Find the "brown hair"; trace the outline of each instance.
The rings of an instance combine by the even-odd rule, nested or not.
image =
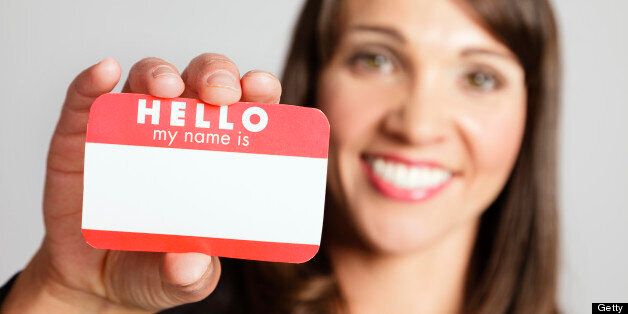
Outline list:
[[[556,28],[552,10],[547,0],[469,0],[464,3],[473,13],[480,24],[513,52],[524,69],[527,92],[527,118],[521,150],[511,175],[503,190],[492,204],[482,215],[477,239],[469,265],[463,308],[464,313],[556,313],[556,292],[558,233],[556,201],[556,172],[555,159],[559,85],[559,61]],[[263,292],[255,297],[256,308],[263,312],[330,313],[342,307],[342,299],[327,262],[323,244],[316,259],[302,265],[252,264],[249,287],[264,285]],[[317,82],[320,71],[333,52],[339,18],[338,1],[324,0],[307,0],[296,26],[283,76],[283,103],[312,105],[316,103]]]

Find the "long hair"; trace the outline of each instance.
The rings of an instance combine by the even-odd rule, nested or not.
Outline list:
[[[481,217],[480,226],[467,273],[463,313],[552,313],[557,311],[556,298],[558,235],[556,195],[556,133],[559,104],[559,56],[556,27],[552,9],[547,0],[470,0],[463,3],[470,8],[481,25],[514,53],[524,70],[527,93],[527,118],[521,149],[512,172],[502,191]],[[256,294],[258,309],[267,312],[314,313],[328,313],[342,307],[342,299],[327,262],[323,242],[320,252],[314,260],[302,265],[251,264],[249,286],[266,292]],[[339,1],[325,0],[307,0],[295,28],[282,79],[283,89],[282,103],[314,106],[316,102],[317,83],[320,72],[333,52],[337,38]]]

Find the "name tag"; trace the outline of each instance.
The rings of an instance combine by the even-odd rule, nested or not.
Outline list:
[[[165,99],[139,94],[107,94],[95,99],[90,112],[87,131],[85,153],[82,233],[88,244],[99,249],[164,252],[199,252],[217,256],[267,261],[300,263],[311,259],[319,249],[322,228],[329,138],[329,123],[321,110],[296,106],[253,103],[238,103],[227,106],[213,106],[194,99]]]

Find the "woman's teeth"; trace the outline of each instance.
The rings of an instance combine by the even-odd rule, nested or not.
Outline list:
[[[410,166],[406,164],[388,160],[381,158],[374,158],[370,160],[369,164],[376,176],[391,184],[404,189],[427,189],[439,186],[448,180],[451,176],[451,172],[441,168],[437,168],[421,166]]]

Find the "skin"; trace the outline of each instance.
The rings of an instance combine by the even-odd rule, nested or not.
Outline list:
[[[335,204],[329,229],[331,240],[327,249],[349,311],[353,313],[454,313],[460,310],[465,272],[481,214],[504,186],[516,159],[524,128],[526,99],[523,70],[509,51],[476,23],[468,9],[460,2],[419,0],[369,1],[350,0],[343,6],[343,25],[338,49],[320,76],[318,99],[332,126],[331,151],[329,161],[329,188]],[[149,312],[203,299],[214,290],[220,275],[219,258],[194,253],[164,254],[94,250],[85,244],[80,233],[84,138],[89,107],[95,98],[112,90],[120,79],[121,69],[115,60],[107,58],[78,75],[71,84],[50,147],[43,207],[46,235],[40,249],[19,277],[2,308],[3,313]],[[224,55],[204,54],[193,59],[181,75],[172,64],[157,58],[143,59],[132,67],[123,91],[149,94],[161,97],[191,97],[215,104],[227,104],[242,101],[277,103],[281,94],[280,82],[270,73],[255,70],[240,77],[237,66]],[[361,156],[366,153],[396,154],[412,159],[436,161],[454,174],[452,181],[441,192],[426,200],[411,202],[393,199],[374,188],[361,165]]]

